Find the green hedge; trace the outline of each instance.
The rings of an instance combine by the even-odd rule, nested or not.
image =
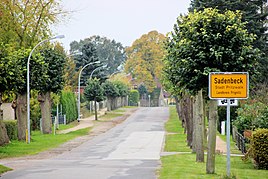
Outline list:
[[[132,106],[138,106],[139,99],[140,97],[139,98],[139,94],[138,90],[131,90],[129,96],[129,105]]]
[[[17,122],[16,120],[4,120],[4,122],[7,132],[7,134],[10,140],[16,140],[18,139],[18,135]]]
[[[62,106],[64,115],[65,113],[66,115],[66,122],[69,123],[77,119],[78,115],[77,110],[77,105],[76,98],[75,94],[71,91],[62,91],[61,95],[61,99],[60,99]]]
[[[253,158],[257,167],[257,168],[262,169],[268,169],[268,129],[258,129],[260,130],[256,130],[253,134],[251,143],[252,155]]]

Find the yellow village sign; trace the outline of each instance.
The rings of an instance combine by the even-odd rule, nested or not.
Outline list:
[[[230,73],[232,72],[214,72],[209,74],[209,97],[212,99],[244,99],[248,98],[249,86],[249,80],[248,73],[242,72]]]

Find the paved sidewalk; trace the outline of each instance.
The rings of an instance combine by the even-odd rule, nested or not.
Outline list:
[[[60,132],[57,133],[59,134],[64,134],[74,131],[81,129],[88,128],[88,127],[92,127],[94,125],[93,121],[95,120],[95,115],[85,118],[81,118],[79,124],[76,126],[75,127],[60,131]],[[105,109],[101,109],[99,112],[98,110],[98,117],[104,115],[107,110],[107,108],[103,108]]]
[[[219,136],[216,136],[216,151],[220,153],[226,154],[227,152],[227,147],[226,142],[222,140]]]

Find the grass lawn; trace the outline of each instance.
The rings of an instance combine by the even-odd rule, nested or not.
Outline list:
[[[75,127],[76,126],[79,124],[77,120],[74,121],[70,123],[65,125],[63,124],[59,124],[59,129],[57,130],[64,130]]]
[[[222,155],[216,155],[216,174],[206,174],[206,163],[199,163],[195,162],[195,154],[179,154],[161,157],[162,167],[159,172],[159,178],[162,179],[211,179],[222,178],[226,173],[226,156]],[[186,145],[186,136],[183,132],[183,128],[181,127],[181,123],[178,119],[175,107],[170,107],[170,118],[165,127],[166,127],[167,134],[165,142],[165,152],[187,152],[191,151]],[[231,173],[239,179],[263,179],[268,178],[268,170],[255,170],[251,162],[245,162],[241,160],[241,157],[231,157]],[[234,143],[231,143],[233,148]]]
[[[31,135],[31,143],[29,144],[19,141],[15,141],[15,140],[8,144],[2,147],[0,147],[0,159],[3,158],[18,157],[28,155],[32,155],[49,149],[54,148],[76,137],[81,136],[88,134],[89,130],[89,128],[79,130],[75,131],[65,134],[59,134],[55,135],[51,134],[41,134],[40,131],[33,131]]]

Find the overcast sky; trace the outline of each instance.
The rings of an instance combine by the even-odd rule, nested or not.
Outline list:
[[[70,15],[69,20],[56,26],[53,31],[55,35],[63,34],[65,35],[65,39],[60,40],[68,51],[69,49],[69,43],[75,40],[78,41],[94,35],[104,36],[110,39],[113,39],[123,44],[123,46],[131,46],[132,43],[142,35],[154,30],[164,34],[171,31],[176,20],[179,14],[186,14],[191,0],[62,0],[62,5],[65,10],[75,11]]]

